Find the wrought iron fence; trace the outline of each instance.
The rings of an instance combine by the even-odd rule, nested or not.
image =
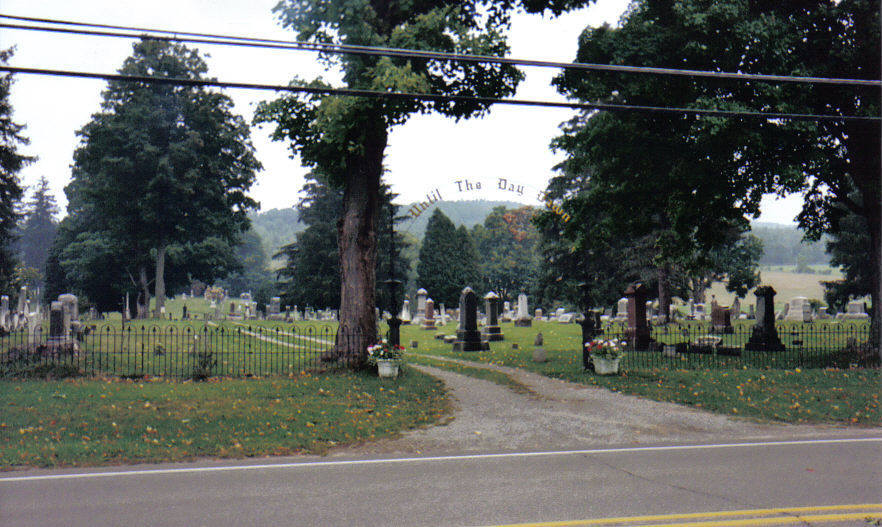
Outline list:
[[[303,371],[350,366],[359,356],[354,350],[365,349],[369,341],[357,332],[341,331],[334,327],[274,328],[255,326],[233,327],[128,326],[124,329],[117,326],[89,326],[65,336],[50,337],[41,329],[31,332],[20,330],[0,336],[0,376],[63,375],[76,372],[87,375],[107,375],[127,377],[164,376],[201,379],[213,376],[247,377],[295,373]]]
[[[622,343],[625,353],[621,363],[623,369],[683,369],[770,368],[774,369],[817,368],[880,367],[879,349],[870,343],[870,324],[866,322],[818,323],[778,323],[775,327],[781,346],[748,345],[754,333],[752,325],[742,324],[723,330],[716,330],[708,323],[696,322],[655,326],[650,326],[646,337],[640,338],[624,325],[614,324],[605,326],[597,338],[618,340]]]

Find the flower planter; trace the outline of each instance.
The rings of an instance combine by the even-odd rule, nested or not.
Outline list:
[[[600,375],[606,375],[617,374],[619,370],[620,359],[609,359],[596,356],[592,356],[595,372]]]
[[[398,376],[399,370],[399,363],[397,360],[377,359],[378,374],[380,378],[394,378]]]

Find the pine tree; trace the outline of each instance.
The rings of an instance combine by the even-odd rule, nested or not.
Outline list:
[[[54,197],[49,190],[49,184],[45,177],[41,177],[38,184],[25,208],[23,221],[19,232],[18,247],[22,263],[25,267],[37,270],[42,276],[50,248],[55,237],[58,225],[55,215],[59,212]]]
[[[430,297],[438,304],[457,305],[462,288],[468,286],[476,287],[479,276],[477,269],[477,259],[475,247],[467,230],[462,226],[458,230],[449,218],[436,208],[428,222],[419,255],[417,270],[417,286],[426,289]]]
[[[13,248],[15,232],[19,216],[18,207],[23,193],[17,173],[34,159],[20,153],[18,148],[30,142],[20,134],[25,127],[13,121],[13,112],[9,97],[13,79],[11,74],[0,75],[0,290],[8,289],[13,284],[15,260]],[[12,55],[12,49],[0,51],[0,63],[5,64]]]

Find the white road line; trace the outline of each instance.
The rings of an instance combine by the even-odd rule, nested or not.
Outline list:
[[[737,443],[613,448],[560,451],[528,452],[400,458],[305,462],[249,465],[134,470],[124,471],[41,475],[0,478],[0,483],[11,483],[31,481],[77,479],[200,473],[211,472],[262,470],[270,469],[315,468],[360,465],[369,465],[458,461],[579,455],[587,455],[688,450],[782,446],[842,444],[847,443],[873,443],[882,442],[882,437],[850,438]]]

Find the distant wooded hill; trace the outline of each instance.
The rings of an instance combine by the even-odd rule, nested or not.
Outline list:
[[[403,206],[399,210],[399,214],[407,217],[397,225],[398,230],[407,232],[419,239],[423,238],[428,220],[436,208],[440,209],[456,226],[463,225],[469,229],[478,224],[483,222],[492,209],[499,206],[504,206],[508,209],[515,209],[525,206],[520,203],[507,201],[472,200],[474,201],[441,201],[434,204],[420,213],[418,217],[414,218],[407,212],[417,203],[413,203]]]
[[[294,240],[297,233],[305,229],[305,225],[299,222],[299,213],[294,207],[283,209],[273,209],[262,212],[249,214],[253,228],[261,238],[267,256],[271,258],[278,252],[281,247],[290,243]]]
[[[828,265],[830,261],[829,255],[825,252],[826,244],[826,237],[819,242],[809,243],[803,241],[803,233],[794,226],[770,223],[757,223],[752,224],[751,228],[753,234],[762,240],[764,251],[763,256],[760,261],[761,265],[817,265]]]
[[[802,233],[795,226],[758,222],[752,224],[752,233],[763,241],[764,254],[761,260],[761,265],[797,265],[801,262],[805,265],[829,265],[829,256],[825,251],[825,241],[810,243],[803,242]],[[399,209],[401,214],[408,217],[397,226],[397,230],[406,232],[420,240],[423,238],[427,222],[436,207],[449,217],[455,225],[464,225],[470,229],[478,223],[482,223],[491,210],[499,205],[512,209],[522,207],[521,203],[506,201],[473,200],[475,201],[443,201],[433,204],[422,212],[415,219],[406,213],[415,203],[404,205]],[[293,241],[297,232],[304,230],[305,226],[299,222],[297,210],[293,208],[273,209],[250,215],[254,229],[262,239],[267,255],[271,257],[283,246]]]
[[[520,208],[523,204],[507,201],[494,201],[476,200],[474,201],[446,201],[433,204],[415,219],[406,212],[417,203],[402,205],[399,213],[407,217],[396,227],[400,231],[405,231],[421,240],[424,234],[427,222],[436,206],[457,225],[462,224],[469,228],[482,222],[494,207]],[[292,242],[297,233],[305,229],[305,225],[299,222],[299,216],[297,210],[293,208],[273,209],[249,215],[254,229],[261,238],[269,256],[276,254],[281,247]]]

